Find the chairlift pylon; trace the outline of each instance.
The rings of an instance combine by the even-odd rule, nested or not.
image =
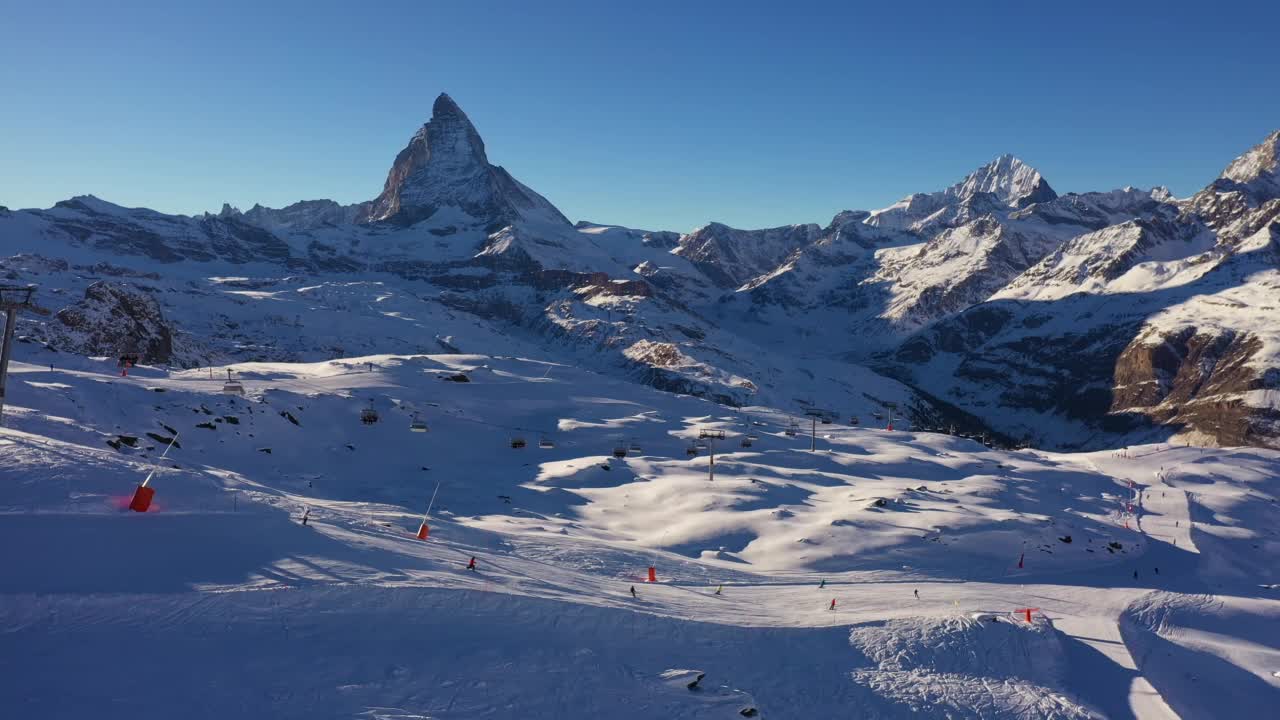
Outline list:
[[[245,391],[243,385],[232,377],[232,372],[229,368],[225,371],[227,372],[227,379],[222,388],[222,392],[226,394],[233,394],[244,395]]]

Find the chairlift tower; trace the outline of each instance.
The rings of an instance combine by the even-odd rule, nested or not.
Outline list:
[[[727,437],[724,430],[701,428],[699,432],[699,439],[705,440],[709,455],[708,476],[708,481],[714,481],[715,451],[714,440],[723,440]]]
[[[7,372],[12,350],[12,340],[16,327],[17,315],[18,311],[27,311],[42,315],[48,315],[49,311],[35,305],[31,300],[37,287],[33,285],[21,286],[0,285],[0,311],[5,312],[5,323],[2,343],[0,343],[0,424],[3,424],[3,409],[5,401]]]
[[[804,413],[811,418],[811,452],[816,452],[816,426],[820,417],[825,424],[830,421],[827,418],[831,415],[828,411],[816,408],[810,408]]]

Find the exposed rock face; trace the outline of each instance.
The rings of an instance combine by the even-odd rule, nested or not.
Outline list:
[[[1263,347],[1262,341],[1252,333],[1210,328],[1205,332],[1190,326],[1165,335],[1155,332],[1136,338],[1117,359],[1112,412],[1140,412],[1158,423],[1186,428],[1220,445],[1275,445],[1280,434],[1280,413],[1273,408],[1255,406],[1248,402],[1249,392],[1280,391],[1280,368],[1261,369],[1253,364]]]
[[[330,200],[310,200],[295,203],[280,209],[272,209],[256,204],[242,215],[245,222],[274,232],[279,231],[309,230],[324,227],[337,227],[353,223],[363,212],[367,212],[370,202],[344,206]],[[236,211],[225,206],[219,217],[231,217],[237,215]]]
[[[175,263],[188,260],[202,262],[221,260],[238,264],[253,262],[287,263],[293,259],[289,245],[272,233],[248,223],[235,215],[219,216],[207,215],[197,218],[167,215],[144,209],[126,209],[104,202],[93,196],[80,196],[58,203],[48,211],[27,211],[75,243],[112,256],[137,255],[164,263]]]
[[[107,281],[99,281],[88,287],[82,300],[57,312],[53,323],[47,325],[44,340],[51,348],[86,355],[118,357],[126,353],[137,354],[143,364],[188,364],[195,360],[194,354],[179,341],[175,352],[175,333],[165,318],[157,300],[139,289]]]
[[[786,226],[761,230],[740,230],[718,223],[711,223],[682,237],[678,245],[672,252],[690,261],[719,285],[726,288],[735,288],[758,276],[772,271],[793,252],[811,243],[819,236],[820,228],[815,224]]]
[[[405,149],[398,154],[388,175],[383,191],[356,219],[369,222],[390,221],[402,224],[409,224],[429,218],[444,206],[458,208],[474,218],[501,225],[510,224],[520,219],[545,221],[566,225],[570,224],[550,202],[514,179],[506,170],[489,164],[482,139],[465,114],[447,94],[442,94],[434,101],[432,119],[414,135]]]
[[[1239,157],[1226,167],[1219,178],[1192,198],[1188,205],[1189,211],[1195,213],[1214,229],[1227,230],[1244,215],[1280,197],[1280,129],[1269,135],[1265,140]]]

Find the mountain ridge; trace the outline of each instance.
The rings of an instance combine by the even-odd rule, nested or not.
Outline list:
[[[862,380],[847,386],[849,407],[880,408],[879,382],[928,424],[949,413],[1018,438],[1026,435],[1046,446],[1082,446],[1131,433],[1190,433],[1201,443],[1218,437],[1267,445],[1280,435],[1264,422],[1277,403],[1237,403],[1217,416],[1260,420],[1248,431],[1214,432],[1215,415],[1144,411],[1147,424],[1112,421],[1134,415],[1130,387],[1149,365],[1137,348],[1187,332],[1157,322],[1201,295],[1218,296],[1233,290],[1239,317],[1217,312],[1206,349],[1232,346],[1229,338],[1258,337],[1229,351],[1240,357],[1230,385],[1238,395],[1271,389],[1280,364],[1258,319],[1272,275],[1266,241],[1280,216],[1279,130],[1225,166],[1221,176],[1184,201],[1161,189],[1058,194],[1037,170],[1012,155],[1001,155],[942,190],[915,194],[880,210],[842,210],[825,226],[811,223],[748,231],[713,222],[684,234],[569,221],[553,204],[489,161],[482,137],[456,102],[444,93],[392,164],[380,194],[354,206],[313,199],[273,210],[259,205],[190,217],[117,206],[92,196],[76,196],[49,209],[0,212],[0,257],[56,256],[81,268],[132,261],[157,264],[190,287],[149,290],[176,308],[179,292],[197,292],[234,305],[248,296],[208,277],[248,275],[260,297],[293,291],[280,273],[308,273],[336,293],[346,275],[359,287],[413,287],[442,311],[462,314],[491,329],[510,328],[596,367],[666,389],[743,405],[767,396],[780,405],[819,406],[821,393],[798,367],[818,362],[825,384],[850,371]],[[204,324],[165,309],[171,323],[203,326],[197,346],[228,357],[279,356],[260,341],[225,342],[239,333],[231,325]],[[1094,399],[1048,400],[1031,389],[1043,371],[1060,373]],[[80,289],[72,276],[43,267],[29,275]],[[1130,308],[1108,320],[1107,300],[1133,297]],[[298,339],[293,350],[311,358],[328,346]],[[405,339],[360,335],[360,343],[403,346]],[[4,265],[10,279],[23,279],[29,260]],[[867,361],[907,386],[857,368]],[[89,350],[95,345],[61,333],[64,345]],[[1099,348],[1093,356],[1079,347],[1090,337]],[[144,284],[135,274],[120,280],[126,287]]]

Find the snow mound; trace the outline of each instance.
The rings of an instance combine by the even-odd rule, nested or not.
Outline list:
[[[1061,689],[1066,670],[1059,633],[1045,620],[1027,624],[983,614],[984,620],[967,617],[913,618],[873,622],[852,627],[849,642],[863,656],[862,665],[851,672],[852,681],[866,693],[858,717],[867,718],[945,717],[950,718],[1087,718],[1096,716]]]

